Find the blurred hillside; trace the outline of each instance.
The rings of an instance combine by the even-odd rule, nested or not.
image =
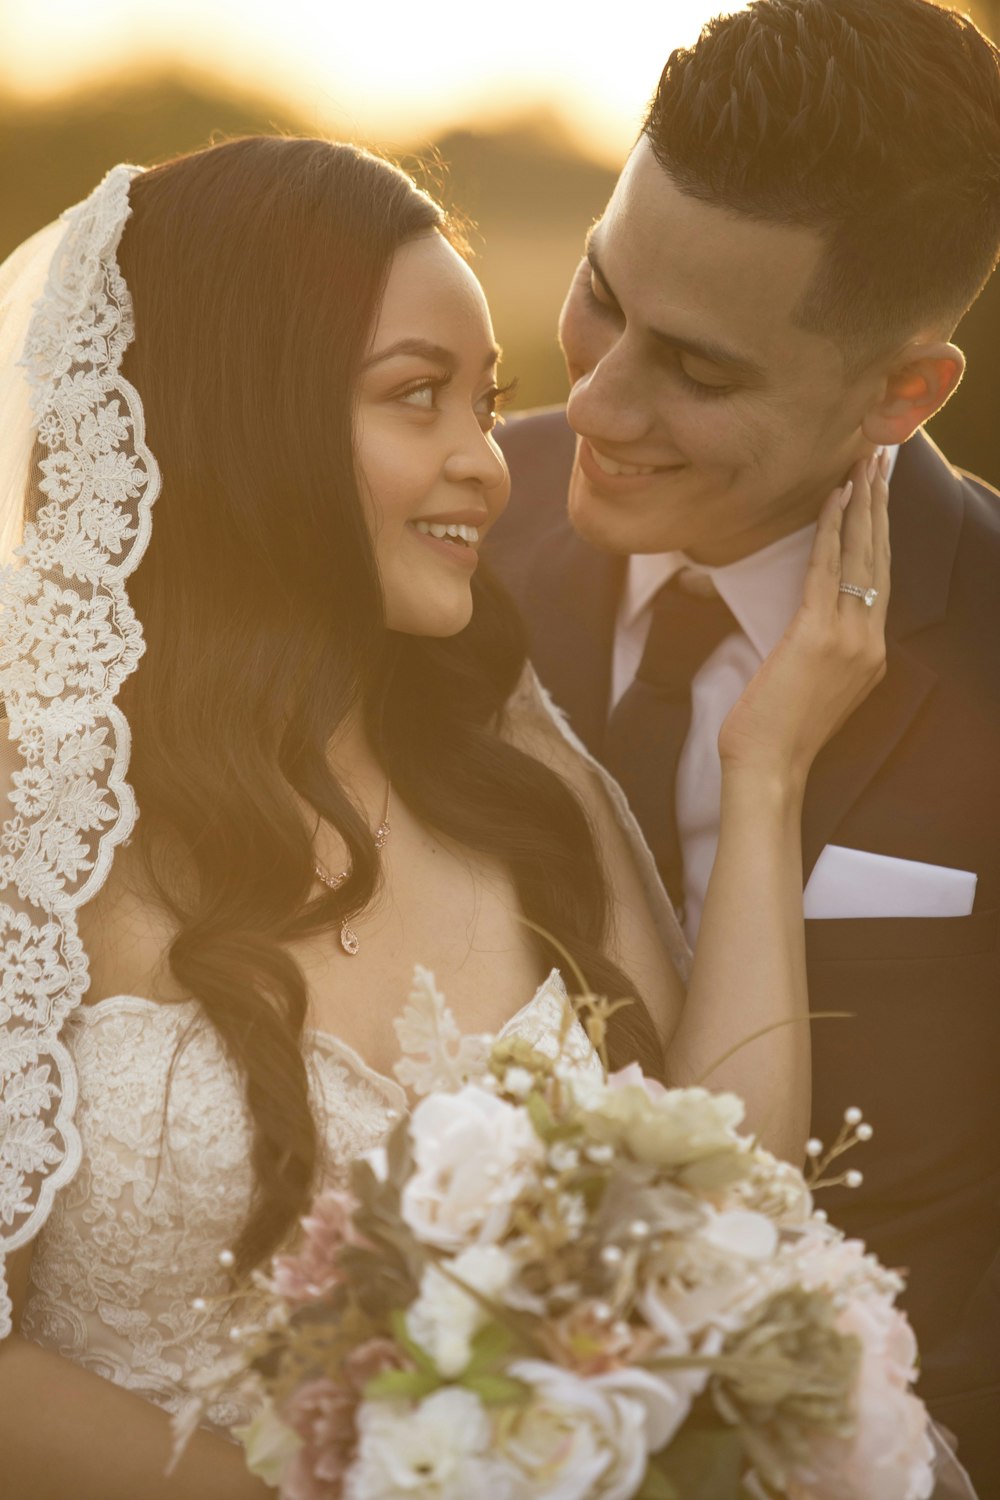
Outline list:
[[[601,212],[613,185],[614,173],[584,157],[547,115],[538,114],[495,134],[453,131],[431,145],[412,144],[397,153],[411,169],[417,165],[428,186],[475,225],[471,233],[476,269],[489,296],[498,336],[505,349],[504,373],[519,376],[518,407],[563,401],[567,388],[554,333],[558,311],[590,222]],[[125,159],[149,165],[227,135],[281,131],[311,134],[306,122],[270,100],[226,94],[200,78],[141,77],[31,107],[0,98],[0,260],[19,242],[89,192],[110,165]],[[958,394],[929,430],[953,461],[1000,485],[1000,428],[996,414],[1000,377],[1000,277],[996,277],[961,329],[959,339],[970,358],[970,372]]]

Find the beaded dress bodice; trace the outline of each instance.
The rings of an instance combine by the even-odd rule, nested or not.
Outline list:
[[[235,1242],[251,1203],[250,1126],[239,1079],[197,1004],[165,1005],[121,995],[75,1011],[64,1034],[80,1079],[77,1119],[83,1144],[79,1173],[61,1193],[36,1243],[21,1334],[173,1412],[187,1400],[191,1381],[230,1352],[229,1331],[242,1312],[226,1297],[227,1277],[218,1255]],[[320,1124],[324,1182],[341,1181],[350,1160],[379,1143],[409,1102],[400,1084],[370,1069],[352,1049],[328,1033],[313,1030],[306,1038],[313,1106]],[[554,1052],[566,991],[555,970],[505,1027]],[[568,1043],[580,1065],[600,1066],[578,1020]],[[234,1404],[209,1410],[212,1423],[226,1429],[249,1414]]]

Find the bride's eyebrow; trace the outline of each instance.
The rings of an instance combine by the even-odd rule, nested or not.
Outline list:
[[[382,362],[401,355],[411,355],[424,358],[433,363],[439,364],[449,371],[454,371],[461,362],[455,353],[445,347],[426,340],[414,338],[407,338],[398,341],[387,348],[369,357],[360,368],[365,371]],[[494,346],[487,352],[482,368],[485,372],[498,363],[502,356],[502,352],[499,346]]]

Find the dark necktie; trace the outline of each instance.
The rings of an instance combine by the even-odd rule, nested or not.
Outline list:
[[[675,907],[680,910],[684,899],[683,856],[676,821],[675,786],[678,763],[691,721],[691,680],[722,640],[740,627],[721,597],[690,593],[673,577],[653,599],[651,627],[636,675],[611,714],[606,733],[604,763],[620,783],[646,837]]]

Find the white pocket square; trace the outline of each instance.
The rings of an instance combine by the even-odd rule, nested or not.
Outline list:
[[[966,916],[972,913],[977,880],[975,873],[828,844],[821,853],[804,891],[805,918],[816,919],[900,917],[928,918]]]

